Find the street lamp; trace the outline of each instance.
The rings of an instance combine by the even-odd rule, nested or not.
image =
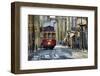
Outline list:
[[[85,47],[85,39],[84,35],[85,37],[84,30],[85,26],[86,28],[87,22],[87,18],[85,17],[80,17],[78,20],[78,24],[80,27],[80,33],[81,37],[80,35],[81,39],[80,41],[81,43],[81,47],[84,51]]]
[[[82,40],[81,38],[82,47],[83,51],[85,49],[84,38],[84,29],[83,28],[87,25],[84,24],[80,24],[81,31],[80,31],[82,35],[81,36]]]

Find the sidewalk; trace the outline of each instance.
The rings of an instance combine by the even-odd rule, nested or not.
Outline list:
[[[75,52],[74,50],[72,53],[72,57],[76,59],[84,58],[88,58],[88,51],[86,50],[82,51],[84,50],[82,50]]]

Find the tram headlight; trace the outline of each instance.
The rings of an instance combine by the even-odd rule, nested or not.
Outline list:
[[[52,42],[48,42],[48,45],[52,44],[50,43]]]

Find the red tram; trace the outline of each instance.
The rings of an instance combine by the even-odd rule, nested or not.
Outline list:
[[[43,37],[42,38],[41,46],[44,48],[49,49],[53,49],[56,44],[55,34],[54,27],[50,26],[46,26],[48,27],[44,27],[42,33]]]

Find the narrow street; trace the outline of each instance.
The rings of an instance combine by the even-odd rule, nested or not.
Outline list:
[[[48,16],[40,15],[42,16],[34,15],[29,15],[28,18],[29,16],[28,33],[29,37],[28,38],[28,60],[51,60],[68,59],[76,59],[87,58],[88,56],[88,26],[87,28],[88,24],[88,18],[86,17],[82,17],[66,16]]]

